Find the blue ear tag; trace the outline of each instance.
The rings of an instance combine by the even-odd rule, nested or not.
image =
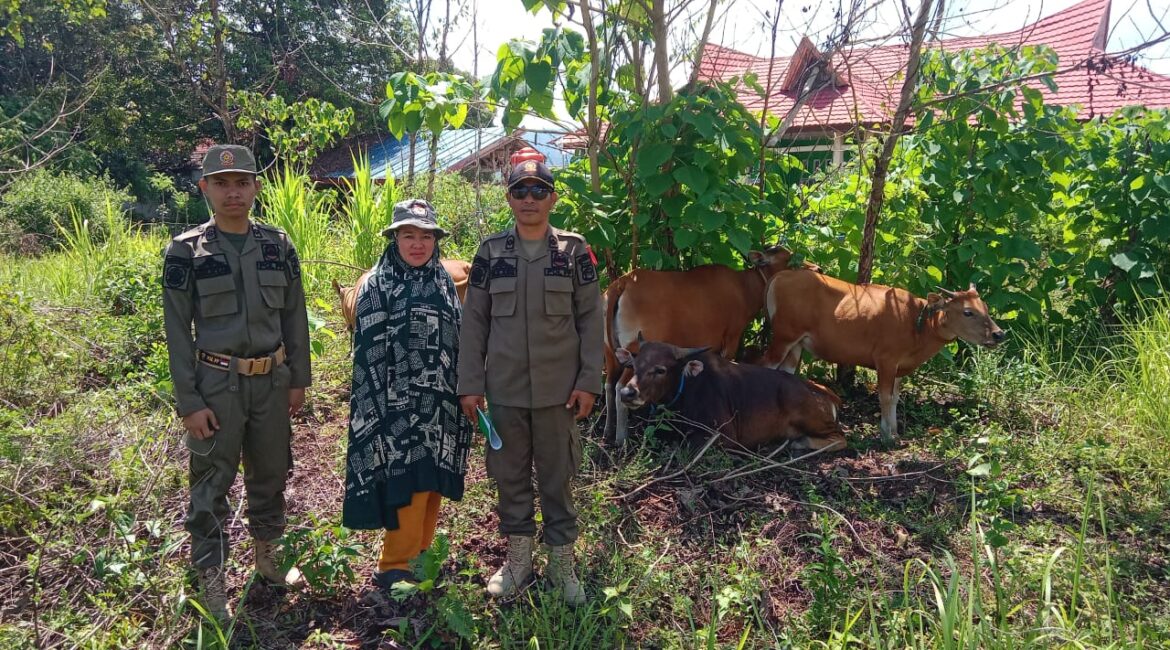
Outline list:
[[[488,415],[481,409],[477,406],[476,410],[478,415],[478,422],[481,432],[483,432],[490,446],[494,450],[500,450],[502,447],[502,441],[495,429]]]

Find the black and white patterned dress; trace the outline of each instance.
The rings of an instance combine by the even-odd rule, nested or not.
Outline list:
[[[357,292],[354,354],[343,525],[357,529],[398,529],[397,510],[410,503],[413,493],[434,491],[454,501],[462,498],[472,427],[461,411],[455,389],[461,307],[453,282],[440,263],[438,248],[426,264],[413,268],[402,259],[393,239],[371,274]]]

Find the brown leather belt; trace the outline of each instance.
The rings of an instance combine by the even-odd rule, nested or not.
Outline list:
[[[236,358],[238,374],[247,376],[264,375],[269,374],[274,366],[273,361],[278,365],[284,363],[286,357],[285,348],[283,344],[272,354],[267,356],[254,358]],[[197,349],[197,358],[202,364],[221,370],[230,371],[233,357],[229,355],[225,355]]]

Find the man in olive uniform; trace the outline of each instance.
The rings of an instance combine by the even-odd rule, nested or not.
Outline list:
[[[516,225],[483,241],[472,264],[461,332],[458,377],[462,409],[474,423],[477,409],[490,399],[492,419],[503,442],[501,450],[486,450],[488,474],[497,481],[500,530],[508,539],[507,562],[489,579],[488,593],[501,598],[511,595],[531,578],[535,535],[533,473],[535,466],[549,560],[546,576],[573,605],[585,602],[585,593],[574,571],[573,544],[579,534],[570,485],[581,461],[581,444],[575,420],[588,416],[600,391],[603,354],[603,316],[595,257],[582,236],[549,226],[549,214],[557,199],[552,174],[541,161],[519,161],[508,177],[508,200]]]
[[[192,562],[198,571],[204,606],[220,620],[228,616],[223,568],[230,547],[226,528],[231,513],[227,497],[243,455],[248,527],[255,541],[255,567],[271,584],[290,585],[300,582],[299,570],[282,570],[275,553],[285,526],[284,484],[291,468],[290,417],[303,406],[305,389],[310,383],[309,344],[306,307],[297,252],[286,234],[277,228],[253,222],[248,218],[260,184],[251,150],[233,145],[215,145],[205,155],[200,186],[213,212],[213,219],[174,238],[166,249],[163,274],[165,327],[177,410],[187,432],[191,499],[185,527],[191,535]]]

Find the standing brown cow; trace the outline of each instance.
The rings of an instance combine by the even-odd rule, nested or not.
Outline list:
[[[609,442],[623,443],[628,433],[628,410],[618,394],[621,384],[629,377],[614,355],[616,349],[635,345],[639,331],[649,340],[666,342],[682,347],[710,347],[730,359],[735,357],[743,331],[764,306],[765,290],[768,280],[778,272],[790,268],[792,253],[778,244],[761,252],[749,252],[750,268],[739,271],[720,265],[705,265],[686,271],[635,270],[616,280],[605,292],[606,310],[605,328],[606,411],[605,439]],[[805,263],[804,268],[816,270],[815,266]]]
[[[1004,339],[1005,333],[989,316],[987,307],[972,284],[967,291],[932,293],[924,300],[904,290],[880,285],[857,285],[817,273],[794,271],[775,276],[767,288],[767,306],[772,328],[772,342],[762,364],[795,373],[799,365],[802,349],[829,363],[863,366],[877,371],[883,442],[892,444],[896,431],[899,378],[911,373],[951,341],[960,338],[973,344],[994,347]]]
[[[361,286],[369,276],[373,269],[364,272],[352,286],[344,287],[333,279],[332,284],[339,297],[342,315],[346,323],[347,331],[352,332],[355,326],[355,320],[357,293],[357,288]],[[465,301],[467,286],[471,265],[465,261],[450,259],[442,259],[441,263],[454,282],[460,301]]]

